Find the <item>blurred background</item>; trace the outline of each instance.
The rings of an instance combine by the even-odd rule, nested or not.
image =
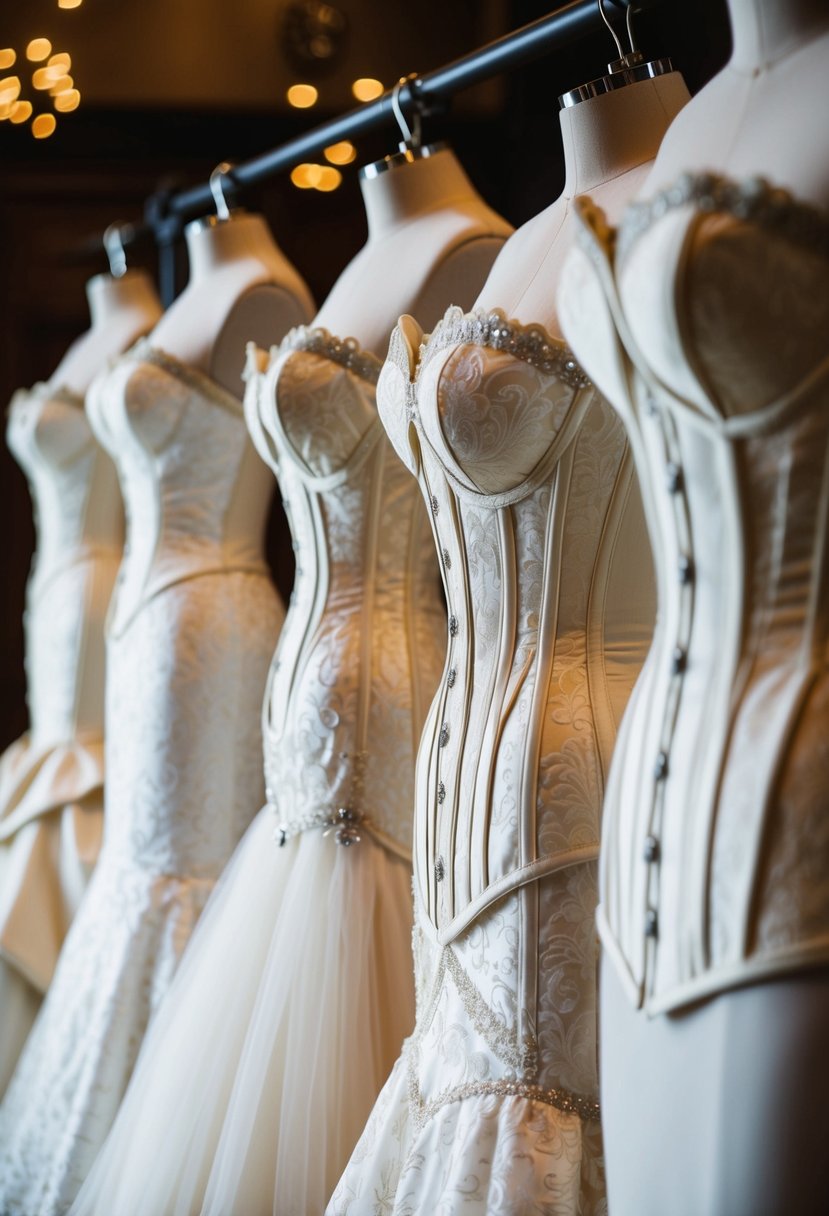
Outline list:
[[[0,399],[7,403],[15,389],[48,377],[71,341],[88,327],[84,282],[107,267],[98,238],[110,221],[139,219],[152,192],[203,182],[219,160],[243,161],[374,96],[410,71],[427,72],[563,5],[545,0],[333,0],[25,0],[0,6]],[[554,200],[562,187],[563,173],[556,96],[604,72],[617,51],[605,32],[457,97],[450,113],[426,121],[424,138],[449,140],[486,200],[516,227]],[[301,271],[319,302],[365,240],[366,228],[357,182],[358,166],[395,150],[397,139],[391,130],[334,153],[321,174],[313,171],[277,178],[239,200],[266,215],[282,248]],[[35,542],[26,480],[0,443],[0,513],[5,541],[5,566],[0,595],[0,749],[26,728],[22,619],[25,583]],[[647,58],[670,56],[694,93],[725,63],[731,50],[725,0],[665,0],[636,19],[637,37]],[[284,523],[275,508],[269,527],[268,550],[281,592],[289,594],[292,570]],[[129,262],[155,272],[155,249],[150,240],[129,251]],[[179,287],[186,281],[186,263],[180,253]]]

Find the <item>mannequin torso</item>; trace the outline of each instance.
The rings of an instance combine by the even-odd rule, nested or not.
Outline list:
[[[121,278],[115,278],[106,273],[96,276],[89,281],[86,288],[91,318],[91,328],[73,343],[48,381],[53,389],[64,388],[83,396],[92,380],[109,360],[127,349],[137,338],[151,329],[161,315],[161,305],[149,277],[141,270],[128,270]]]
[[[152,344],[185,363],[208,373],[219,384],[239,398],[247,340],[266,347],[279,340],[288,329],[309,319],[313,312],[313,302],[305,284],[277,246],[261,216],[237,212],[224,222],[196,221],[186,228],[186,240],[191,270],[190,282],[153,331]]]
[[[566,173],[562,196],[518,231],[496,263],[476,304],[482,308],[500,307],[508,316],[524,323],[540,323],[554,336],[560,335],[555,315],[555,284],[569,245],[568,219],[574,197],[589,192],[610,216],[617,216],[643,182],[670,122],[689,99],[682,76],[675,73],[639,82],[560,110]]]
[[[509,225],[492,211],[478,195],[452,152],[443,148],[431,156],[400,165],[361,180],[369,227],[368,242],[339,278],[313,323],[337,336],[357,336],[363,348],[384,356],[392,327],[400,314],[411,311],[429,330],[452,302],[469,308],[510,230]]]

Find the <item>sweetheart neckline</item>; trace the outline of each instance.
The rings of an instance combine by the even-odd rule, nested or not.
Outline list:
[[[412,321],[421,330],[415,319],[407,313],[399,319],[392,333],[391,350],[396,334],[404,349],[408,362],[408,381],[412,388],[417,386],[422,371],[434,355],[453,346],[476,345],[513,355],[518,359],[561,379],[575,388],[588,388],[592,384],[566,341],[552,334],[540,323],[524,323],[510,317],[500,308],[478,308],[467,311],[451,304],[430,334],[422,334],[418,349],[413,349],[405,333],[406,322]]]
[[[352,337],[339,338],[323,326],[301,325],[289,330],[279,343],[274,344],[269,348],[267,369],[286,354],[305,351],[328,359],[370,383],[376,384],[384,359],[363,347],[357,339]],[[256,349],[254,344],[249,344],[248,351],[250,357],[251,348]]]
[[[58,400],[72,407],[83,411],[85,407],[85,395],[74,391],[65,385],[53,386],[47,382],[38,381],[29,388],[21,388],[15,391],[9,404],[9,411],[13,408],[17,400],[23,401],[30,398],[46,400]]]
[[[125,352],[112,360],[110,365],[111,369],[118,366],[123,362],[144,362],[160,368],[236,415],[243,416],[243,406],[241,400],[220,384],[208,373],[186,362],[176,355],[153,343],[149,335],[144,335]]]
[[[614,265],[620,265],[635,243],[660,219],[671,211],[687,206],[705,214],[728,214],[737,220],[772,229],[794,242],[816,249],[829,258],[829,212],[809,202],[799,199],[790,191],[758,175],[736,178],[710,171],[685,172],[651,197],[632,200],[626,207],[618,225],[609,224],[605,211],[587,193],[575,199],[575,212],[582,226],[586,226],[611,256]]]

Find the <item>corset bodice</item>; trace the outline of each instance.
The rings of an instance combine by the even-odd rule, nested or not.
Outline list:
[[[600,925],[633,999],[657,1012],[758,975],[829,955],[829,827],[824,804],[829,782],[827,653],[829,618],[826,541],[829,506],[829,277],[829,224],[819,213],[756,181],[739,185],[709,175],[684,178],[649,203],[634,204],[617,234],[587,200],[582,201],[580,242],[566,269],[559,306],[566,332],[591,374],[619,409],[627,425],[640,474],[657,572],[659,611],[654,643],[624,724],[606,805]]]
[[[259,450],[277,476],[293,534],[297,564],[295,586],[271,672],[263,723],[266,780],[279,840],[310,827],[325,827],[342,811],[352,833],[369,832],[402,855],[410,855],[414,764],[421,727],[442,664],[441,643],[445,622],[427,517],[416,487],[395,458],[375,411],[375,387],[380,360],[322,331],[301,326],[269,353],[249,351],[248,425]]]
[[[116,472],[107,454],[97,445],[84,411],[84,399],[67,390],[56,390],[44,384],[16,393],[10,406],[7,433],[8,445],[26,475],[33,502],[37,546],[28,585],[25,622],[27,690],[33,741],[46,744],[71,739],[79,732],[100,735],[103,727],[103,622],[123,544],[123,516]]]
[[[247,435],[242,403],[205,374],[154,348],[148,339],[142,339],[95,382],[89,394],[88,410],[95,433],[116,462],[126,509],[128,534],[109,629],[120,635],[144,604],[170,585],[201,575],[231,571],[266,574],[262,553],[264,525],[271,487]]]
[[[540,329],[509,322],[498,312],[464,314],[452,308],[424,345],[414,321],[404,317],[395,332],[377,392],[381,416],[400,457],[417,477],[430,510],[450,613],[445,670],[422,739],[418,765],[415,840],[416,879],[422,904],[443,942],[451,941],[494,901],[515,887],[597,854],[602,790],[619,719],[649,639],[651,580],[635,483],[623,428],[563,345]]]

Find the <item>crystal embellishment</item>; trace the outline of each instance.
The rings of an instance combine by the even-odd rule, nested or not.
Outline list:
[[[459,626],[457,618],[454,614],[449,617],[449,632],[451,637],[453,638],[457,636],[459,630]]]
[[[299,326],[290,330],[279,344],[271,348],[271,361],[290,351],[307,351],[321,356],[344,367],[369,383],[376,384],[382,367],[382,360],[369,351],[362,350],[356,339],[350,338],[340,339],[334,336],[326,329],[318,327]]]
[[[358,826],[362,819],[361,815],[349,808],[339,807],[328,819],[328,826],[322,834],[327,835],[333,830],[336,842],[345,847],[349,847],[360,842],[361,838]]]
[[[439,784],[437,794],[437,800],[440,805],[445,801],[446,793],[445,784],[441,781]]]
[[[440,729],[439,736],[439,745],[442,749],[447,746],[449,738],[449,727],[447,722],[443,722]]]

